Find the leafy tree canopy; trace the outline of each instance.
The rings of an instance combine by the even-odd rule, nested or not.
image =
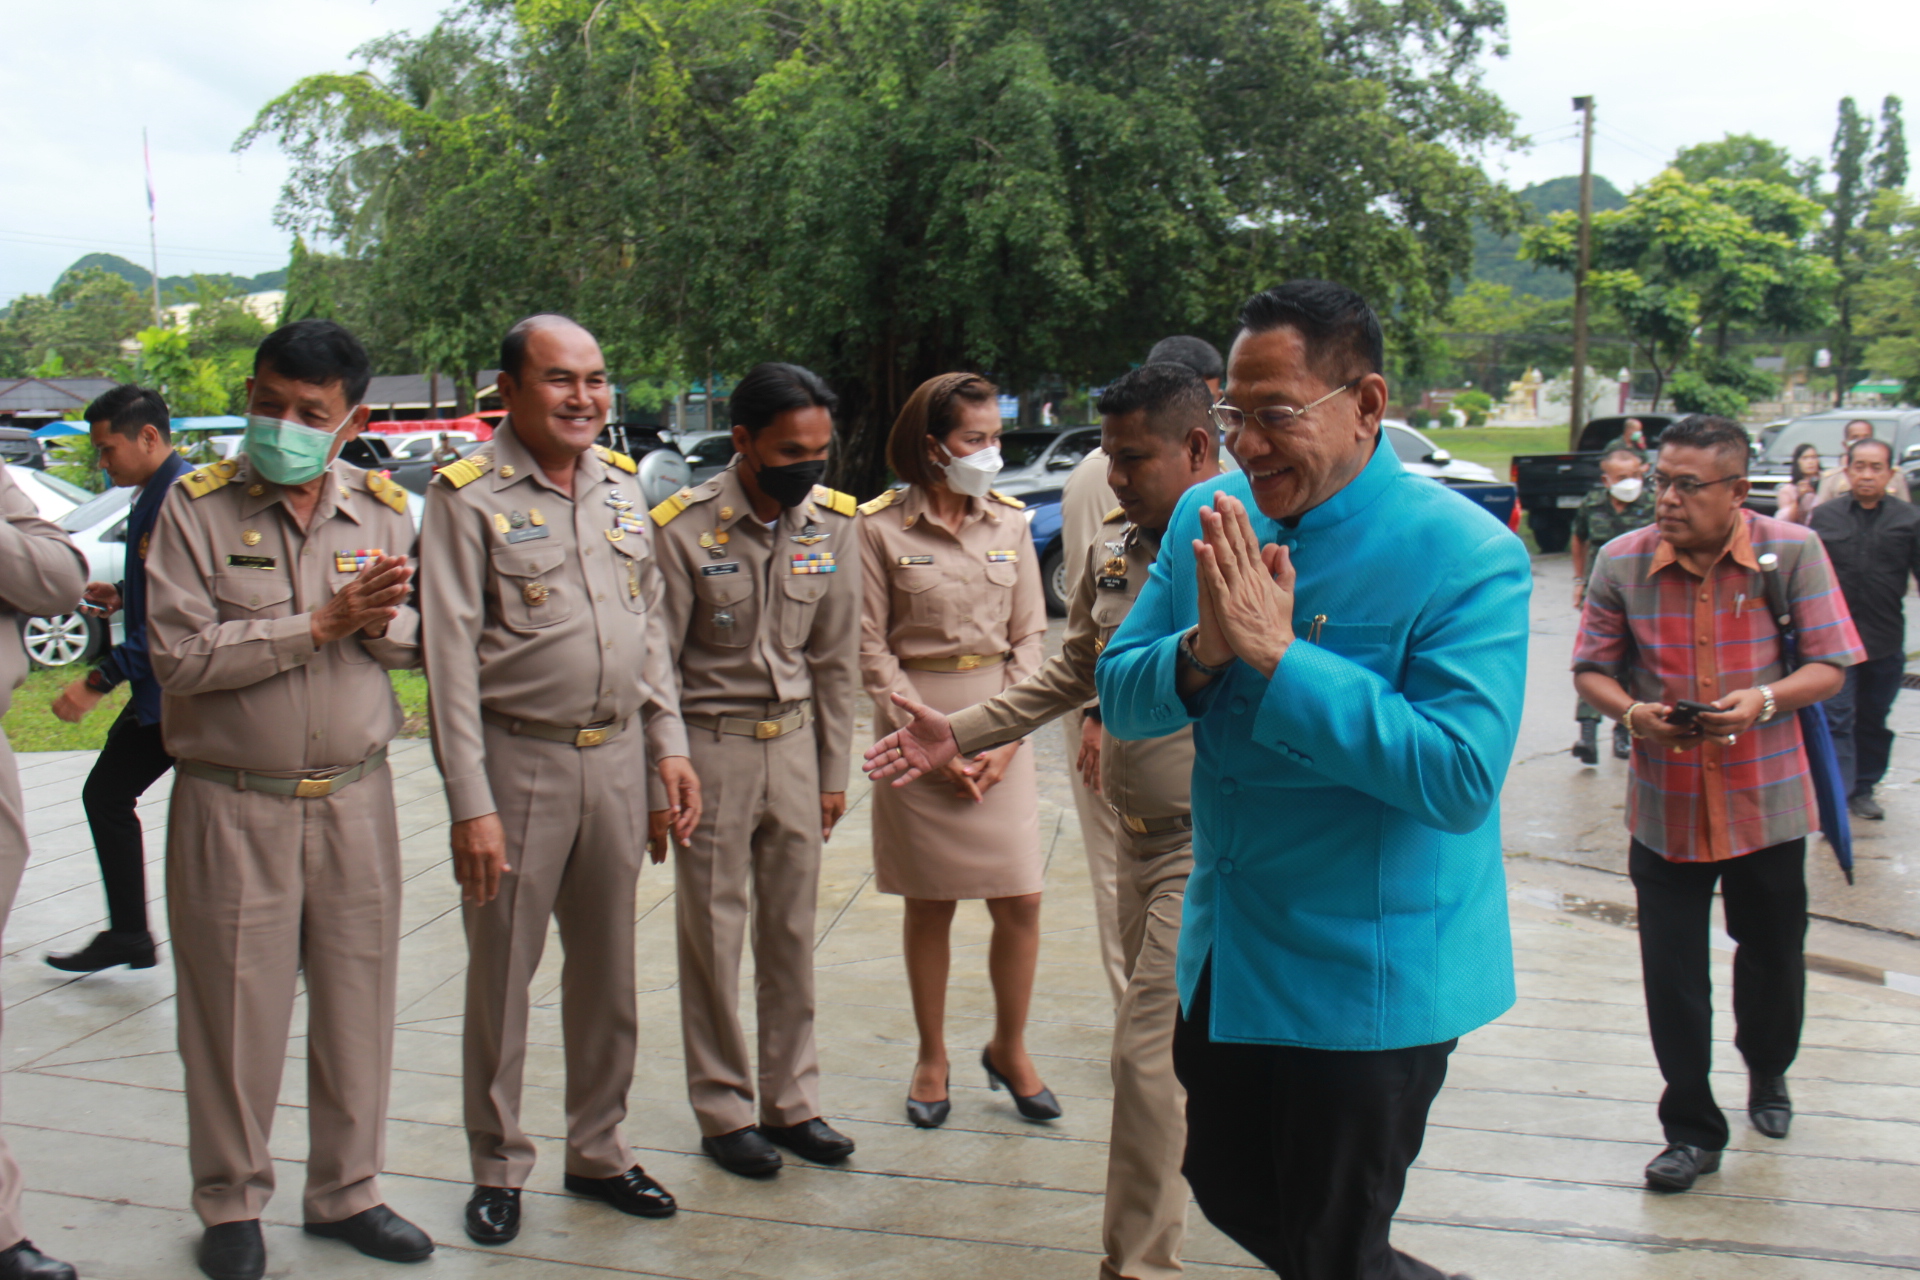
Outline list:
[[[49,295],[24,295],[14,299],[0,328],[0,374],[26,376],[56,357],[63,373],[73,376],[106,375],[124,356],[120,345],[153,317],[150,302],[119,276],[95,265],[63,275]]]
[[[1479,58],[1505,24],[1495,0],[1339,7],[1306,0],[986,0],[808,0],[771,9],[739,0],[487,0],[417,41],[394,37],[363,49],[364,72],[309,78],[269,105],[240,144],[271,135],[296,162],[281,212],[289,226],[338,238],[364,267],[366,297],[424,366],[470,372],[487,363],[503,327],[532,310],[564,309],[594,328],[621,378],[656,387],[777,357],[811,364],[841,390],[849,438],[838,459],[842,486],[870,493],[884,480],[878,440],[921,379],[954,367],[987,370],[1009,387],[1104,379],[1170,331],[1226,335],[1233,310],[1250,290],[1296,274],[1337,278],[1365,292],[1384,313],[1397,347],[1415,348],[1470,262],[1474,221],[1508,225],[1514,207],[1473,161],[1480,149],[1511,136],[1511,117],[1480,81]]]
[[[1817,159],[1796,159],[1785,147],[1754,135],[1730,133],[1721,139],[1682,148],[1671,162],[1671,167],[1692,183],[1715,179],[1737,180],[1748,179],[1790,188],[1808,197],[1817,197],[1822,168]]]

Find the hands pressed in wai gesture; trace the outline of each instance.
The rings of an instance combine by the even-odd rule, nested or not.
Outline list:
[[[1260,545],[1243,503],[1225,493],[1215,493],[1216,505],[1200,507],[1202,538],[1193,540],[1198,588],[1199,629],[1194,641],[1195,657],[1209,666],[1221,666],[1235,656],[1270,678],[1295,637],[1292,625],[1295,573],[1287,548]]]

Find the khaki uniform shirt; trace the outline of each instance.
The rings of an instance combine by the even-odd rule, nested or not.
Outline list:
[[[951,716],[951,727],[962,752],[970,754],[1016,739],[1094,697],[1096,660],[1132,607],[1159,550],[1160,536],[1129,523],[1118,510],[1113,511],[1085,552],[1084,570],[1075,577],[1062,652],[1048,659],[1035,676],[987,701]],[[1102,794],[1123,817],[1158,818],[1188,815],[1194,750],[1190,727],[1163,737],[1124,741],[1103,734],[1101,753]]]
[[[31,499],[0,466],[0,634],[6,638],[0,645],[0,715],[10,707],[12,694],[26,678],[30,664],[19,638],[21,622],[24,617],[57,615],[73,612],[82,598],[86,580],[86,564],[79,551],[58,526],[40,517]]]
[[[416,536],[402,490],[385,477],[338,461],[331,464],[305,532],[284,505],[284,490],[253,475],[244,454],[183,475],[163,500],[146,554],[149,647],[154,674],[163,689],[162,730],[168,754],[227,768],[280,774],[352,767],[389,743],[403,722],[386,670],[419,666],[419,616],[408,602],[378,640],[358,632],[315,649],[309,619],[360,572],[356,557],[375,551],[412,557]]]
[[[570,729],[622,723],[636,713],[644,715],[649,763],[687,753],[672,662],[659,606],[662,584],[633,461],[598,446],[578,458],[571,497],[553,484],[504,420],[491,445],[440,471],[429,487],[421,540],[421,593],[433,741],[454,822],[497,811],[485,767],[481,710]]]
[[[1061,529],[1064,546],[1075,551],[1088,546],[1100,532],[1108,514],[1119,502],[1108,482],[1108,459],[1102,448],[1094,448],[1069,474],[1062,491]]]
[[[874,704],[876,727],[900,728],[910,719],[888,699],[892,691],[919,700],[900,667],[900,659],[1011,655],[1010,683],[1023,679],[1041,666],[1047,622],[1037,559],[1020,502],[996,493],[985,499],[970,499],[957,535],[927,516],[927,498],[919,485],[889,492],[863,505],[858,530],[863,555],[861,667],[865,686]]]
[[[859,687],[860,557],[852,497],[817,485],[808,501],[782,512],[771,529],[755,516],[738,476],[737,462],[697,487],[682,491],[653,509],[654,536],[664,584],[661,612],[679,677],[681,712],[763,718],[776,706],[812,699],[821,791],[845,791],[855,698]],[[653,808],[664,808],[664,794],[656,791]]]
[[[1830,469],[1823,476],[1816,492],[1819,502],[1826,502],[1843,495],[1851,495],[1851,482],[1846,470],[1843,466]],[[1886,492],[1903,501],[1912,501],[1904,474],[1896,464]]]

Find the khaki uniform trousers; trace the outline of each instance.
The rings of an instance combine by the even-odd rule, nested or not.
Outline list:
[[[375,1179],[382,1168],[393,1042],[401,905],[400,854],[391,772],[384,766],[328,797],[302,798],[249,791],[176,772],[169,809],[166,884],[178,1003],[178,1041],[185,1072],[194,1207],[205,1225],[259,1218],[276,1185],[269,1141],[281,1084],[296,993],[303,975],[306,989],[309,1153],[303,1207],[306,1222],[336,1222],[384,1202]]]
[[[1066,742],[1066,767],[1082,833],[1094,903],[1100,959],[1117,1009],[1127,986],[1127,963],[1120,937],[1116,899],[1118,875],[1116,857],[1119,823],[1111,803],[1086,785],[1077,767],[1085,713],[1077,708],[1060,718]]]
[[[535,1147],[520,1122],[532,979],[541,961],[551,919],[556,922],[565,957],[561,977],[561,1017],[566,1070],[567,1173],[587,1177],[614,1177],[636,1163],[621,1129],[634,1070],[637,1030],[634,961],[635,892],[645,846],[646,751],[641,718],[635,715],[618,736],[595,748],[517,735],[491,724],[483,726],[487,774],[504,830],[508,866],[492,902],[463,906],[470,951],[464,1025],[465,1117],[475,1184],[524,1187],[535,1163]]]
[[[763,741],[688,725],[690,759],[702,783],[703,813],[690,845],[675,852],[681,1011],[689,1096],[703,1136],[719,1136],[757,1122],[787,1127],[821,1115],[816,1047],[813,954],[821,847],[817,746],[814,733],[804,730]],[[754,959],[759,1113],[755,1114],[755,1078],[738,1014],[741,959],[750,919]]]
[[[0,933],[2,937],[28,859],[29,849],[23,818],[23,804],[13,752],[4,737],[0,734]],[[25,1230],[18,1216],[22,1189],[22,1174],[4,1139],[0,1136],[0,1250],[8,1249],[25,1237]]]
[[[1176,962],[1185,888],[1192,863],[1191,831],[1149,836],[1119,828],[1119,924],[1130,976],[1116,1019],[1111,1066],[1114,1095],[1103,1234],[1107,1255],[1099,1265],[1102,1280],[1164,1280],[1182,1275],[1181,1261],[1190,1193],[1181,1169],[1186,1143],[1186,1095],[1173,1070],[1173,1039],[1179,1011]]]

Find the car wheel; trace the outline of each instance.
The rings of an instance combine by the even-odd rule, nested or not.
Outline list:
[[[1070,592],[1066,559],[1063,548],[1057,544],[1042,557],[1041,566],[1043,590],[1047,612],[1053,617],[1063,617],[1068,613],[1067,600]]]
[[[23,633],[24,646],[34,667],[62,667],[89,660],[100,652],[105,642],[105,624],[75,612],[51,617],[34,617],[26,620]]]

